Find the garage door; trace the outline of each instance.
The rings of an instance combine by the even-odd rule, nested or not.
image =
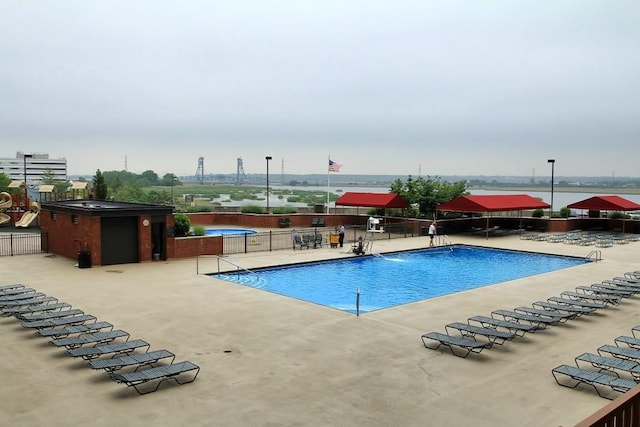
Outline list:
[[[101,239],[102,265],[109,265],[139,262],[138,249],[138,217],[103,217],[101,220]]]

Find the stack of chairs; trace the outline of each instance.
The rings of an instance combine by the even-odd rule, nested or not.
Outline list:
[[[68,355],[86,360],[90,368],[104,370],[113,381],[133,387],[140,395],[156,391],[163,382],[173,380],[179,384],[194,382],[201,368],[189,361],[175,362],[175,354],[165,349],[150,351],[150,344],[144,340],[136,339],[130,340],[130,333],[115,328],[110,322],[97,321],[96,317],[73,307],[69,304],[20,284],[0,285],[0,308],[3,316],[12,316],[19,320],[24,328],[34,330],[38,336],[48,338],[53,346],[64,348]]]

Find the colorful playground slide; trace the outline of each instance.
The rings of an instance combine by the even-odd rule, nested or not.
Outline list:
[[[12,199],[10,194],[6,192],[0,192],[0,225],[10,222],[11,218],[10,216],[4,213],[5,210],[11,208],[12,204]]]

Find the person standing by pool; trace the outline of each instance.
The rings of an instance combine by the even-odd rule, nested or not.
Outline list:
[[[432,247],[434,246],[433,240],[435,235],[436,235],[436,224],[434,220],[430,225],[428,230],[428,234],[430,239],[430,243],[429,246]]]
[[[343,247],[344,240],[345,234],[345,229],[344,225],[340,224],[338,227],[339,242],[339,246],[342,247]]]

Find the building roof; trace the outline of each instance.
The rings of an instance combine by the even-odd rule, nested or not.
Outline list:
[[[577,202],[567,205],[568,208],[579,209],[613,211],[625,211],[640,210],[640,205],[634,202],[616,195],[612,195],[608,196],[596,196]]]
[[[151,215],[165,215],[173,213],[173,206],[171,206],[113,201],[85,199],[74,199],[60,201],[42,202],[41,206],[42,210],[45,210],[90,216],[98,216],[102,217],[109,216],[137,216],[142,214]]]
[[[519,210],[545,208],[550,208],[549,204],[531,196],[523,194],[517,195],[473,195],[461,196],[444,203],[438,205],[437,210],[445,211],[482,212],[514,211]]]
[[[405,208],[409,207],[409,203],[399,195],[394,193],[376,193],[354,192],[347,192],[335,201],[336,206],[358,206],[380,208]]]

